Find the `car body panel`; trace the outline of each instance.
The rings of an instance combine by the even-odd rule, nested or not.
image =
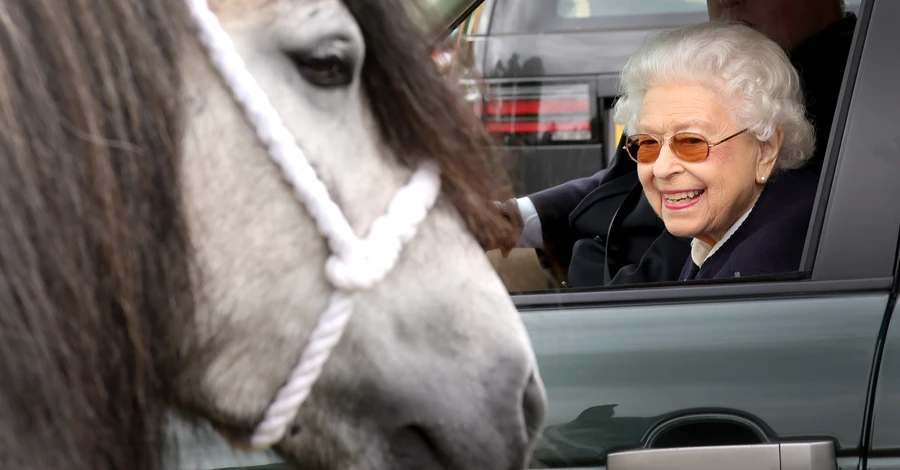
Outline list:
[[[668,419],[691,414],[728,414],[751,420],[773,440],[823,437],[836,439],[839,455],[857,455],[873,352],[889,296],[880,293],[847,296],[697,303],[682,303],[555,309],[523,310],[522,315],[533,342],[550,404],[544,438],[536,454],[539,461],[553,466],[603,464],[608,451],[643,447],[647,434]]]
[[[871,456],[883,464],[891,459],[900,463],[900,320],[895,306],[885,342],[874,401],[875,406],[870,449]],[[900,469],[900,464],[895,467]]]

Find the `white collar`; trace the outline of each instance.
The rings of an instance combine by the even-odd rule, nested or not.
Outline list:
[[[713,246],[695,237],[691,243],[691,257],[693,261],[698,267],[702,267],[703,263],[708,259],[731,237],[747,218],[752,210],[752,206],[748,211],[741,216],[730,228],[720,240]]]

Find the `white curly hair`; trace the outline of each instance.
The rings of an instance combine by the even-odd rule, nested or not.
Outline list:
[[[654,34],[644,42],[626,64],[620,76],[620,97],[615,104],[614,113],[615,122],[624,125],[627,133],[634,133],[639,120],[644,96],[649,88],[656,85],[695,84],[712,87],[719,90],[729,106],[734,122],[764,143],[772,138],[780,127],[785,137],[776,163],[779,170],[795,169],[804,165],[812,155],[815,147],[815,135],[813,127],[806,118],[804,98],[799,76],[783,49],[762,34],[742,24],[720,21],[714,21]]]

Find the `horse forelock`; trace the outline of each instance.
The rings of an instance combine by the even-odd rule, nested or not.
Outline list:
[[[10,0],[0,7],[0,288],[0,468],[37,469],[162,468],[166,408],[172,403],[169,381],[177,369],[179,350],[191,332],[188,251],[176,175],[180,122],[176,60],[180,32],[185,30],[180,0]]]
[[[483,243],[493,245],[495,240],[508,238],[513,227],[494,210],[491,201],[504,199],[512,195],[503,154],[472,109],[462,99],[460,90],[440,75],[431,58],[431,45],[421,26],[413,18],[424,18],[425,13],[416,9],[416,2],[401,0],[342,0],[359,23],[366,45],[366,57],[362,71],[362,81],[374,115],[387,145],[407,164],[412,165],[422,159],[434,159],[441,167],[444,191],[468,225],[471,232]]]

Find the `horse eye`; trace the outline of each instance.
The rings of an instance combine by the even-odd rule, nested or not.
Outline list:
[[[352,81],[352,67],[345,59],[338,55],[331,53],[302,53],[298,52],[289,54],[290,59],[301,75],[308,81],[314,85],[325,88],[340,87],[349,85]]]

